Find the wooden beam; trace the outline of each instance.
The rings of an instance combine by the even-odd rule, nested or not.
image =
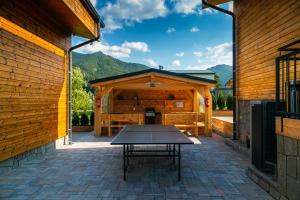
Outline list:
[[[95,112],[94,118],[95,116],[94,122],[94,126],[95,136],[101,136],[101,128],[102,130],[101,123],[102,106],[102,94],[101,90],[102,90],[99,86],[98,88],[97,86],[96,91],[94,106],[94,114]],[[99,104],[99,102],[100,103],[100,107]],[[99,101],[100,99],[100,102]]]
[[[193,108],[194,112],[197,112],[198,114],[199,110],[199,95],[200,95],[198,91],[196,90],[194,90],[193,104]]]
[[[49,51],[55,53],[55,54],[60,56],[63,57],[66,55],[66,52],[62,49],[50,43],[44,39],[32,33],[21,27],[6,19],[2,17],[0,17],[0,28],[1,28],[21,38]]]
[[[113,80],[97,83],[92,84],[92,87],[101,86],[106,86],[115,87],[123,85],[129,85],[137,83],[144,83],[152,81],[160,82],[161,83],[172,84],[174,83],[175,88],[178,83],[188,86],[193,86],[206,85],[213,86],[216,84],[202,81],[194,80],[182,77],[180,77],[169,75],[162,74],[151,72],[152,73],[147,73],[130,77],[127,77]]]
[[[206,106],[205,104],[205,135],[207,136],[211,136],[212,134],[212,126],[211,122],[212,110],[212,99],[210,91],[210,87],[206,86],[205,89],[205,98],[208,98],[209,100],[209,106]]]

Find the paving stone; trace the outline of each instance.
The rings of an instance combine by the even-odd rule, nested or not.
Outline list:
[[[297,180],[300,181],[300,157],[297,157]]]
[[[297,154],[298,149],[297,148],[298,145],[297,144],[298,141],[295,139],[287,137],[284,137],[284,145],[285,155],[289,155],[296,156]]]
[[[281,200],[288,200],[285,196],[281,196],[280,199]]]
[[[298,140],[298,157],[300,157],[300,140]]]
[[[295,180],[295,179],[288,176],[287,179],[287,196],[289,200],[299,200],[300,198],[300,181]]]
[[[277,189],[272,186],[270,186],[270,194],[274,199],[279,200],[281,195],[278,191]]]
[[[245,171],[249,164],[249,160],[242,155],[237,153],[223,143],[219,137],[215,136],[211,138],[200,138],[201,144],[182,146],[182,180],[178,182],[176,169],[164,158],[139,158],[130,160],[133,164],[129,169],[127,182],[123,182],[122,159],[122,148],[109,145],[112,138],[104,137],[94,137],[91,133],[81,134],[73,133],[73,145],[60,146],[54,155],[48,155],[43,159],[29,161],[24,165],[15,170],[0,176],[0,198],[26,199],[94,199],[109,200],[116,199],[141,200],[184,199],[188,200],[203,199],[241,200],[248,199],[267,199],[272,198],[246,176]],[[44,147],[39,153],[43,153],[54,146]]]
[[[287,159],[285,155],[279,154],[278,153],[277,158],[278,166],[278,185],[280,193],[284,195],[286,194],[286,175],[287,177],[286,173],[287,161],[286,161]]]
[[[271,185],[262,179],[260,179],[258,183],[265,191],[269,192],[270,186]]]
[[[284,154],[284,136],[278,135],[277,136],[277,152],[283,154]]]
[[[295,179],[297,178],[297,160],[295,156],[287,156],[287,175],[290,176]]]

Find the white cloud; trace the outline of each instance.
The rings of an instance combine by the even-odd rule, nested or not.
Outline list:
[[[178,13],[189,14],[198,12],[200,8],[201,2],[201,0],[172,0],[172,1],[174,4],[174,11]]]
[[[232,65],[232,44],[231,42],[227,42],[225,43],[211,47],[207,47],[207,51],[206,56],[214,65],[221,64],[225,64]]]
[[[95,8],[97,4],[97,0],[90,0],[90,1]]]
[[[226,42],[215,46],[209,47],[206,48],[205,51],[197,51],[193,52],[193,54],[198,57],[197,63],[201,65],[189,66],[188,65],[187,69],[206,69],[213,66],[220,64],[223,64],[232,65],[232,43],[230,42]]]
[[[196,66],[187,66],[186,69],[189,70],[205,70],[210,67],[206,66],[200,66],[194,65]]]
[[[175,56],[179,57],[183,57],[185,53],[183,52],[179,52],[175,54],[177,55]]]
[[[145,59],[146,62],[152,67],[158,67],[158,66],[157,62],[152,59]]]
[[[112,16],[106,16],[105,19],[105,30],[104,28],[105,32],[107,29],[108,31],[109,32],[113,30],[121,29],[123,27],[123,23],[122,25],[121,21],[119,21],[115,20]]]
[[[172,63],[173,66],[180,66],[181,64],[180,60],[174,60]]]
[[[168,9],[165,4],[164,0],[117,0],[114,4],[109,2],[100,10],[101,15],[105,17],[104,21],[106,25],[106,28],[110,30],[110,31],[122,28],[123,24],[131,25],[137,22],[140,22],[147,19],[151,19],[159,17],[163,17],[167,15]]]
[[[234,6],[233,2],[229,2],[228,5],[228,10],[232,12],[234,11]]]
[[[201,30],[197,27],[195,26],[191,28],[190,31],[191,32],[199,32]]]
[[[203,55],[204,54],[200,51],[197,51],[193,52],[194,55],[198,57],[202,57]]]
[[[168,27],[167,31],[165,32],[170,33],[177,31],[176,30],[176,29],[172,27]]]
[[[148,52],[150,51],[148,46],[147,43],[143,42],[129,42],[125,41],[122,45],[118,46],[119,45],[114,45],[110,46],[109,44],[104,44],[100,42],[95,42],[90,45],[86,45],[76,50],[76,52],[87,54],[94,53],[99,51],[103,52],[103,53],[114,57],[119,58],[129,57],[132,52],[132,51],[145,52],[143,53]]]
[[[129,42],[125,41],[122,45],[123,48],[128,48],[132,50],[143,52],[148,52],[150,51],[147,43],[143,42]]]

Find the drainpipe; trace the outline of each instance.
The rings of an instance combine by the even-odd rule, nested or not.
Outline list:
[[[237,119],[237,106],[236,85],[236,31],[235,33],[236,27],[236,17],[234,13],[225,9],[219,7],[207,2],[208,1],[204,0],[202,2],[203,8],[206,6],[226,14],[232,17],[232,37],[233,47],[232,45],[233,56],[232,61],[233,59],[233,138],[231,139],[236,140],[237,140],[237,127],[236,129],[237,122],[236,117]]]
[[[71,47],[68,51],[68,64],[69,62],[68,69],[68,140],[65,140],[64,143],[67,144],[72,144],[72,51],[76,49],[91,43],[95,41],[99,41],[100,37],[100,28],[104,28],[105,26],[105,24],[99,19],[97,23],[97,27],[98,35],[97,37],[84,42],[77,45]]]

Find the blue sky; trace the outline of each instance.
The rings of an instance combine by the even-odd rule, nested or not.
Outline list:
[[[151,67],[156,67],[161,64],[166,69],[204,69],[219,64],[232,64],[232,49],[231,31],[232,21],[231,17],[219,12],[209,9],[201,10],[201,0],[115,0],[111,1],[103,0],[91,0],[91,1],[105,22],[106,26],[102,31],[102,37],[101,42],[95,43],[83,47],[77,51],[83,53],[93,53],[99,51],[124,61],[129,62],[143,63]],[[226,9],[232,9],[232,4],[228,3],[220,6]],[[75,37],[73,40],[73,45],[83,41],[83,39]]]

